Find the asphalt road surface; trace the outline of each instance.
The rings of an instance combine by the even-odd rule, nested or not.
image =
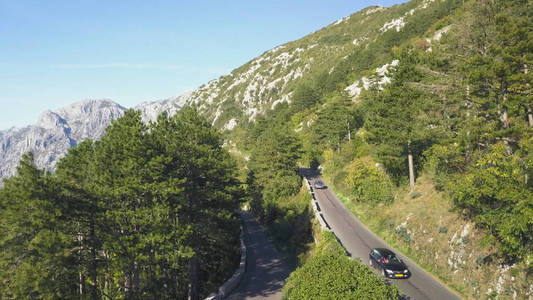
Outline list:
[[[408,279],[389,280],[389,282],[398,286],[404,294],[404,299],[418,300],[431,299],[445,300],[450,299],[461,299],[459,296],[437,280],[398,251],[376,236],[361,223],[341,202],[329,188],[316,190],[313,186],[315,180],[322,179],[311,170],[303,170],[303,173],[310,182],[320,207],[320,211],[323,215],[326,221],[352,258],[360,257],[363,262],[369,265],[369,253],[372,248],[379,247],[387,248],[393,250],[406,264],[413,275]]]
[[[241,299],[268,299],[277,300],[282,298],[282,294],[281,290],[285,283],[285,280],[290,274],[288,267],[283,261],[281,256],[270,241],[269,241],[265,232],[255,219],[248,213],[244,212],[242,216],[244,220],[244,241],[247,248],[247,261],[246,272],[237,290],[225,299],[240,300]]]

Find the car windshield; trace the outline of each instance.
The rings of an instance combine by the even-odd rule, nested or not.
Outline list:
[[[389,255],[385,258],[385,262],[389,264],[396,265],[402,264],[401,260],[394,255]]]

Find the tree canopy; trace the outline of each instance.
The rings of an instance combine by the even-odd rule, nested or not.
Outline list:
[[[150,297],[198,299],[217,289],[219,285],[233,273],[239,257],[239,225],[238,212],[243,191],[237,177],[236,165],[222,145],[220,134],[213,128],[192,108],[185,108],[172,117],[161,115],[155,123],[143,125],[139,112],[130,110],[109,126],[99,142],[86,141],[73,148],[60,162],[54,175],[34,168],[31,154],[25,155],[20,164],[17,175],[7,180],[0,190],[0,266],[0,298],[80,298],[84,299],[117,298],[139,299]]]

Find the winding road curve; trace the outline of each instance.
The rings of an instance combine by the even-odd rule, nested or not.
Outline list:
[[[249,213],[245,212],[242,215],[244,222],[244,241],[247,248],[247,263],[246,272],[238,288],[229,296],[225,299],[237,300],[244,299],[267,299],[278,300],[282,298],[282,294],[281,290],[285,283],[285,279],[289,276],[290,272],[288,267],[283,261],[281,256],[267,237],[265,231]]]
[[[396,280],[388,281],[399,286],[404,294],[404,299],[418,300],[433,299],[443,300],[452,299],[462,299],[456,294],[413,262],[375,235],[362,224],[344,205],[329,188],[326,189],[314,190],[316,198],[320,207],[320,211],[323,215],[326,221],[352,258],[359,257],[364,263],[369,264],[369,259],[368,255],[371,248],[380,247],[388,248],[394,251],[407,264],[413,275],[408,280]],[[310,169],[305,169],[301,172],[310,182],[312,188],[315,181],[322,178]]]

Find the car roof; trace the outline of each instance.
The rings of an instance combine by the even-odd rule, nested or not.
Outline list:
[[[377,251],[382,255],[396,255],[391,250],[384,248],[375,248],[373,249]]]

